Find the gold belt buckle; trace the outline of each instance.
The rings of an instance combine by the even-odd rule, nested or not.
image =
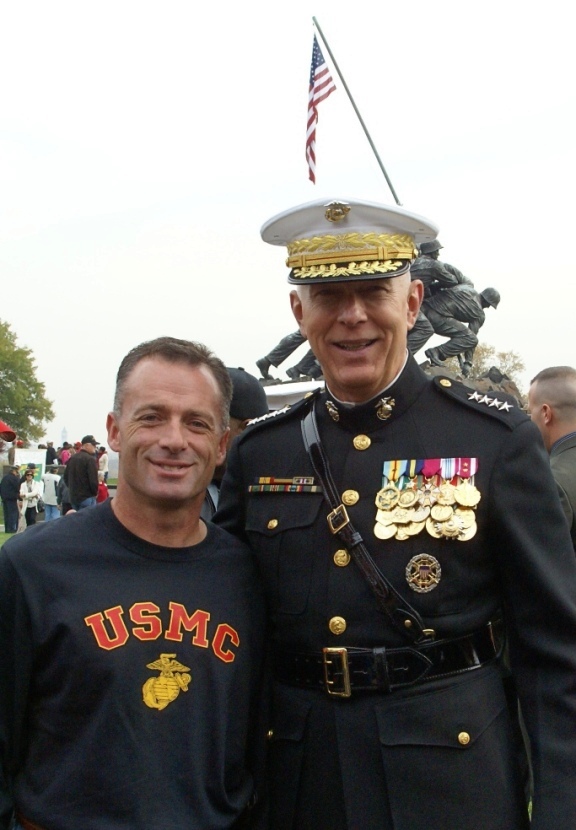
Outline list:
[[[345,507],[341,504],[330,513],[327,518],[330,530],[333,535],[339,532],[344,527],[349,524],[350,520]]]
[[[351,688],[348,659],[347,649],[342,647],[327,647],[323,649],[323,665],[326,690],[330,696],[334,696],[347,698],[351,697]],[[332,688],[336,681],[329,678],[329,667],[337,662],[338,664],[336,671],[340,670],[342,674],[341,688],[337,690]]]

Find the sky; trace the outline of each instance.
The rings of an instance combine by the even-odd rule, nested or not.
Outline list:
[[[337,89],[320,107],[317,135],[317,184],[309,183],[304,152],[309,68],[315,15],[403,206],[439,225],[443,258],[472,278],[478,290],[494,285],[503,296],[498,310],[490,309],[479,339],[501,351],[516,351],[525,363],[523,386],[544,366],[576,363],[574,340],[575,260],[571,254],[576,186],[573,35],[561,0],[530,4],[516,0],[487,0],[479,5],[450,0],[388,4],[294,0],[278,7],[261,1],[206,3],[185,1],[22,2],[3,5],[0,15],[0,316],[30,350],[56,414],[45,438],[60,444],[64,430],[72,442],[89,432],[105,443],[105,420],[113,398],[115,373],[124,354],[142,341],[166,334],[207,343],[227,364],[258,373],[254,362],[296,327],[289,308],[285,250],[263,243],[259,229],[269,217],[306,201],[359,198],[394,205],[394,200],[327,52]]]

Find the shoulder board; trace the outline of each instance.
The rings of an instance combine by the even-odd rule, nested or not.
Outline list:
[[[264,426],[282,421],[304,411],[308,409],[310,405],[320,393],[323,389],[320,388],[308,393],[305,397],[293,404],[287,405],[277,410],[272,411],[260,417],[250,420],[247,426],[252,432],[252,427],[257,427]]]
[[[520,408],[514,398],[505,393],[490,392],[486,393],[474,390],[454,380],[437,375],[433,380],[435,388],[443,394],[481,414],[494,417],[511,428],[529,417]]]

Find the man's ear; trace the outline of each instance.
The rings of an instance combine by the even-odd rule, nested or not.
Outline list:
[[[545,425],[549,425],[552,420],[553,416],[553,410],[548,404],[544,403],[542,406],[542,410],[543,418]]]
[[[110,412],[107,417],[106,426],[108,438],[108,444],[111,449],[116,452],[120,452],[120,432],[116,416],[114,412]]]
[[[290,300],[292,311],[299,327],[300,332],[305,338],[307,336],[303,320],[303,307],[301,298],[296,290],[290,291]]]
[[[230,433],[230,428],[228,427],[222,434],[219,440],[217,449],[216,466],[221,466],[224,462],[226,458],[228,442],[228,437]]]
[[[408,290],[407,307],[407,316],[408,330],[412,329],[416,321],[422,303],[424,291],[424,287],[421,280],[415,280],[410,283]]]

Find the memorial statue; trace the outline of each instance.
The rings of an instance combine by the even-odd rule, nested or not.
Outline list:
[[[256,365],[265,380],[273,380],[269,370],[271,366],[277,367],[282,363],[307,339],[298,330],[282,338],[279,342],[268,354],[256,361]],[[299,362],[286,370],[286,374],[293,380],[297,380],[302,376],[307,376],[316,379],[322,376],[322,370],[312,351],[310,349]]]
[[[484,309],[491,307],[496,309],[500,301],[500,294],[496,289],[489,287],[479,293],[469,284],[438,290],[426,303],[426,316],[435,333],[448,338],[446,342],[437,347],[430,348],[425,351],[426,356],[433,365],[441,366],[448,357],[458,356],[463,376],[468,377],[472,366],[473,354],[478,342],[477,334],[485,321]]]
[[[411,265],[410,272],[413,280],[418,279],[424,283],[424,296],[422,306],[415,324],[408,334],[408,349],[413,354],[419,351],[435,332],[426,314],[427,301],[438,291],[460,285],[469,285],[473,287],[472,280],[465,276],[460,270],[449,264],[439,260],[439,252],[443,247],[438,239],[429,242],[425,242],[420,245],[420,255]]]

